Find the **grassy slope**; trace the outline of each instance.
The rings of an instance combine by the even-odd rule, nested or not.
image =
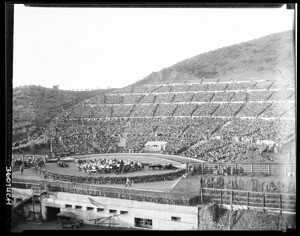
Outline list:
[[[152,83],[157,82],[175,82],[189,80],[199,80],[203,78],[216,78],[233,80],[237,80],[241,78],[260,78],[276,80],[288,80],[288,82],[293,83],[294,81],[294,40],[293,31],[287,31],[270,35],[257,39],[242,43],[210,51],[182,61],[172,66],[161,71],[152,73],[144,79],[134,84],[135,85]]]

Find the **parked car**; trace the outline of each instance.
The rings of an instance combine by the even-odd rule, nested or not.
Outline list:
[[[72,212],[61,212],[57,214],[58,222],[59,220],[59,225],[61,229],[64,228],[71,228],[76,229],[82,225],[83,220],[79,219],[76,219],[76,215]]]

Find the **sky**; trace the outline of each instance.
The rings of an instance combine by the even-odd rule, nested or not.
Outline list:
[[[293,29],[294,25],[294,10],[288,10],[284,7],[275,9],[259,8],[246,9],[226,8],[220,9],[206,8],[64,8],[26,7],[21,4],[15,4],[14,21],[14,42],[13,87],[28,85],[38,85],[50,88],[55,85],[59,85],[59,89],[68,90],[82,90],[116,88],[124,87],[144,78],[150,74],[171,66],[178,62],[211,50],[251,40],[275,33]]]

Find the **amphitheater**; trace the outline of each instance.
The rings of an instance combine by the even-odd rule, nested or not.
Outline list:
[[[199,228],[201,206],[209,203],[202,200],[205,196],[203,177],[211,175],[215,167],[226,166],[232,168],[231,175],[236,174],[241,170],[246,173],[258,172],[276,176],[285,176],[289,179],[290,173],[295,173],[295,166],[291,157],[296,154],[290,150],[282,151],[280,145],[284,146],[294,142],[295,134],[295,85],[287,83],[278,83],[272,80],[252,79],[231,80],[189,78],[185,81],[176,81],[170,72],[168,84],[159,82],[130,86],[91,98],[80,103],[58,115],[45,130],[44,135],[50,139],[52,151],[55,157],[70,162],[69,167],[62,168],[53,163],[47,162],[41,170],[27,169],[22,176],[18,171],[13,174],[14,203],[16,209],[22,205],[23,213],[34,220],[53,220],[58,212],[72,211],[87,224],[107,224],[119,227],[154,229],[190,230]],[[118,158],[139,161],[146,165],[144,171],[119,174],[91,174],[79,172],[74,163],[74,159],[99,158]],[[276,193],[281,200],[272,207],[266,207],[264,195],[262,211],[271,210],[278,212],[293,212],[295,208],[292,195],[282,200],[282,195]],[[176,189],[181,181],[189,181],[192,165],[197,171],[197,184],[193,194]],[[223,198],[221,189],[221,199],[215,200],[211,197],[209,202],[216,202],[224,207],[234,205],[238,208],[249,207],[249,200],[242,204],[225,202],[230,198]],[[171,162],[177,168],[174,170],[152,170],[146,167],[154,163],[163,165]],[[124,187],[127,176],[133,180],[133,186]],[[147,142],[152,142],[165,145],[147,146]],[[253,203],[253,209],[262,207]]]

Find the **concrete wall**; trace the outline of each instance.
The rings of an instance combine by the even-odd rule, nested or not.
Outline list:
[[[135,201],[123,199],[101,197],[59,192],[57,193],[50,193],[50,197],[42,200],[42,209],[44,220],[46,217],[45,213],[47,210],[46,206],[53,207],[59,207],[61,212],[64,211],[69,211],[74,212],[79,219],[83,219],[85,224],[93,224],[94,222],[88,220],[93,218],[105,217],[117,214],[118,216],[113,218],[111,222],[117,223],[119,227],[134,227],[134,218],[152,219],[152,229],[157,230],[191,230],[197,228],[198,215],[198,210],[197,206],[185,206],[161,204]],[[103,211],[97,213],[97,207],[91,203],[88,197],[103,205],[104,206],[98,206],[104,209]],[[180,221],[172,221],[171,216],[180,217]],[[83,206],[81,209],[75,209],[75,205]],[[109,210],[116,210],[116,213],[109,213]],[[120,215],[121,211],[129,212],[128,213]],[[72,205],[72,208],[67,208],[66,204]],[[93,209],[87,211],[87,207],[92,207]]]

